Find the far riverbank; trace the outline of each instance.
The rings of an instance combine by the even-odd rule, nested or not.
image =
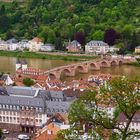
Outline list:
[[[40,52],[42,53],[38,52],[32,52],[24,51],[26,52],[18,51],[0,51],[0,56],[16,57],[21,58],[37,58],[42,59],[57,60],[72,61],[84,61],[93,59],[97,58],[97,56],[93,56],[79,55],[73,55],[69,54],[65,55],[64,53],[64,55],[57,53],[53,52],[55,53],[46,53]]]
[[[135,59],[138,61],[135,62],[129,63],[126,65],[132,65],[138,67],[140,67],[140,58]]]

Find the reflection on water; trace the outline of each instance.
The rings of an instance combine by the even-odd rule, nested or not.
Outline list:
[[[40,59],[36,59],[28,58],[30,59],[26,59],[28,64],[28,67],[31,67],[44,70],[52,69],[52,68],[61,66],[70,64],[75,63],[75,62],[60,60],[50,60]],[[7,72],[11,74],[15,74],[15,66],[17,58],[11,57],[0,57],[0,72],[4,72],[7,73]],[[20,60],[22,60],[21,58]]]
[[[103,68],[99,71],[91,71],[87,74],[79,74],[79,73],[74,77],[62,77],[63,80],[68,80],[84,78],[88,76],[89,75],[101,73],[109,73],[113,75],[125,75],[131,78],[136,76],[140,76],[140,67],[129,66],[127,65],[121,65],[123,66],[119,66],[108,68]],[[28,66],[31,67],[37,68],[45,70],[52,69],[52,68],[61,66],[66,65],[73,63],[77,63],[75,62],[73,62],[61,60],[50,60],[38,59],[34,59],[28,58],[30,59],[26,59],[28,63]],[[16,58],[12,57],[0,57],[0,72],[5,72],[5,73],[9,72],[11,74],[15,74],[15,70]]]
[[[102,69],[98,71],[92,70],[94,71],[89,71],[89,73],[87,74],[79,74],[75,77],[74,78],[70,77],[66,78],[68,77],[63,77],[63,80],[68,80],[77,79],[86,78],[87,76],[96,74],[101,73],[108,74],[117,75],[115,76],[120,75],[124,75],[130,77],[128,78],[133,78],[137,76],[138,77],[140,78],[140,67],[138,67],[127,65],[122,65],[120,66],[114,66],[110,68],[100,68]]]

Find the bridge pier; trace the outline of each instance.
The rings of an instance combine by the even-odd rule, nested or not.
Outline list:
[[[98,65],[95,66],[97,67],[93,67],[89,66],[89,69],[92,70],[100,70],[100,66]]]

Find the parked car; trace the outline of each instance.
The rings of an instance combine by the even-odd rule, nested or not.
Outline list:
[[[2,133],[5,134],[9,134],[9,131],[6,129],[2,129]]]
[[[30,139],[28,135],[23,134],[19,134],[21,135],[18,135],[18,139],[21,140],[29,140]]]

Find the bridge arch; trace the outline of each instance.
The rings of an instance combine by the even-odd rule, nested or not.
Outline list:
[[[112,65],[110,66],[116,66],[117,65],[117,61],[113,60],[113,62],[112,60],[110,64]]]
[[[68,76],[69,76],[71,72],[70,69],[66,68],[67,69],[63,69],[60,74],[61,77],[61,75]]]
[[[81,71],[85,70],[83,69],[85,68],[81,65],[78,65],[76,68],[76,70]]]
[[[98,66],[95,62],[91,62],[90,64],[89,62],[89,69],[92,70],[99,68],[98,67]]]
[[[123,60],[119,60],[118,64],[121,65],[123,64]]]
[[[49,73],[49,78],[52,79],[57,79],[57,78],[56,74],[52,73]]]
[[[100,63],[100,67],[110,67],[110,66],[109,62],[108,62],[104,60],[105,61],[101,61]]]

